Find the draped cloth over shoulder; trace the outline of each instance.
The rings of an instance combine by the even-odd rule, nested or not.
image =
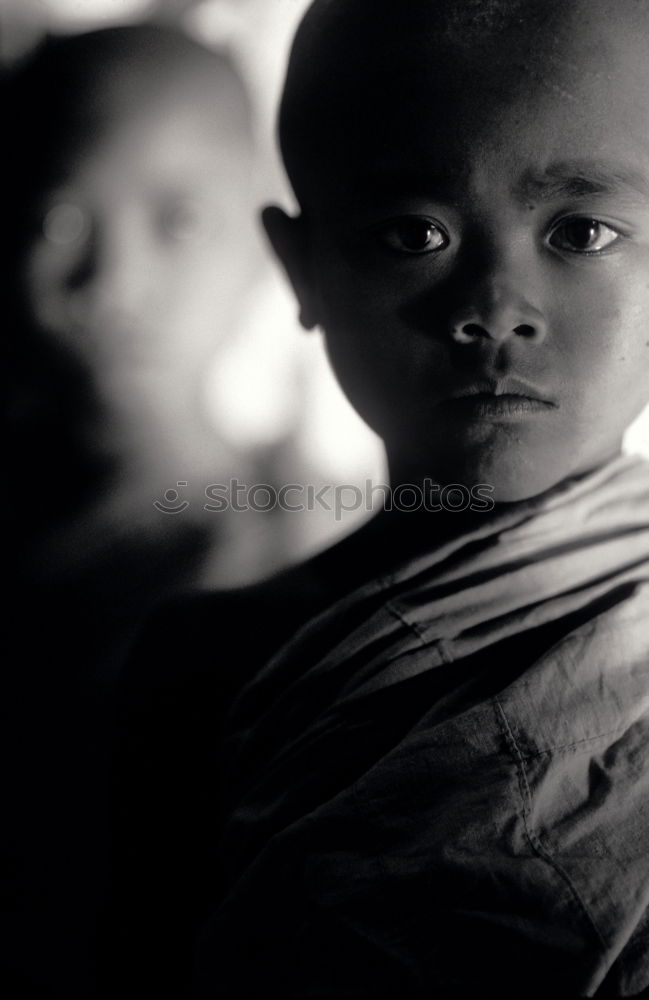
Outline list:
[[[420,556],[350,595],[305,625],[242,691],[231,711],[226,742],[227,820],[219,851],[228,891],[204,928],[196,957],[196,994],[201,997],[632,996],[649,987],[649,467],[642,459],[622,456],[597,471],[488,519],[473,532]]]

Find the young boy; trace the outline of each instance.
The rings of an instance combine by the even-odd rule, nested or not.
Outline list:
[[[202,510],[205,484],[241,471],[247,456],[235,455],[211,423],[204,402],[205,370],[217,351],[231,339],[253,274],[252,176],[254,163],[251,111],[244,84],[228,58],[165,26],[133,25],[47,39],[12,71],[6,82],[10,108],[6,227],[12,252],[8,265],[3,419],[12,484],[3,507],[8,531],[9,607],[5,598],[5,760],[1,848],[9,873],[4,872],[0,966],[11,968],[9,994],[17,997],[21,980],[72,998],[87,993],[93,927],[87,910],[100,891],[93,881],[105,826],[100,791],[105,747],[97,733],[105,716],[101,695],[143,619],[157,602],[200,578],[216,549],[223,572],[233,547],[240,557],[252,547],[244,535],[246,519],[229,512],[229,526]],[[200,485],[199,502],[177,518],[153,506],[180,479],[178,503]],[[272,548],[257,526],[256,559]]]
[[[333,366],[352,403],[386,442],[392,489],[421,497],[417,510],[387,509],[349,539],[306,565],[250,591],[203,597],[160,621],[129,680],[122,723],[123,879],[132,929],[122,926],[144,988],[163,961],[188,989],[193,936],[202,923],[193,957],[195,997],[495,997],[634,996],[649,988],[649,469],[644,461],[620,455],[623,431],[649,400],[649,11],[634,0],[410,0],[316,0],[297,32],[279,119],[282,151],[301,209],[296,219],[268,208],[265,227],[295,286],[304,327],[322,326]],[[491,486],[494,509],[444,511],[439,489],[455,484],[459,491]]]

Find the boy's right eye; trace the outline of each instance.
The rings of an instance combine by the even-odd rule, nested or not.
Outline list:
[[[46,211],[42,220],[42,232],[48,242],[60,246],[67,246],[77,243],[88,233],[90,226],[88,215],[79,205],[73,202],[62,201],[54,204]]]
[[[402,254],[419,255],[434,252],[445,248],[449,242],[447,234],[432,220],[426,217],[414,216],[403,216],[389,220],[374,228],[374,232],[382,243],[391,249]]]

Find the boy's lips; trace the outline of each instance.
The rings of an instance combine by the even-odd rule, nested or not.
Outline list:
[[[455,414],[471,418],[514,419],[558,408],[558,404],[546,398],[542,391],[519,379],[508,377],[500,379],[485,379],[459,388],[443,401],[443,405],[451,409]]]

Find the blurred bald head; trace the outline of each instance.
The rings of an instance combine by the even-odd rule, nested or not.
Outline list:
[[[13,247],[14,294],[29,323],[57,339],[107,382],[107,373],[154,369],[186,374],[185,385],[203,367],[219,337],[228,335],[238,312],[254,254],[252,171],[254,160],[251,113],[244,85],[228,58],[167,27],[142,25],[105,29],[70,37],[50,38],[13,73],[10,86],[14,103],[11,169],[13,176],[9,229]]]
[[[251,111],[243,83],[227,57],[210,50],[176,30],[158,25],[138,25],[102,29],[74,36],[51,36],[11,74],[9,81],[10,100],[15,110],[12,140],[17,185],[29,192],[57,181],[56,175],[65,171],[69,162],[98,140],[116,122],[147,115],[172,101],[177,105],[183,102],[200,107],[206,130],[212,126],[227,143],[250,143]]]

